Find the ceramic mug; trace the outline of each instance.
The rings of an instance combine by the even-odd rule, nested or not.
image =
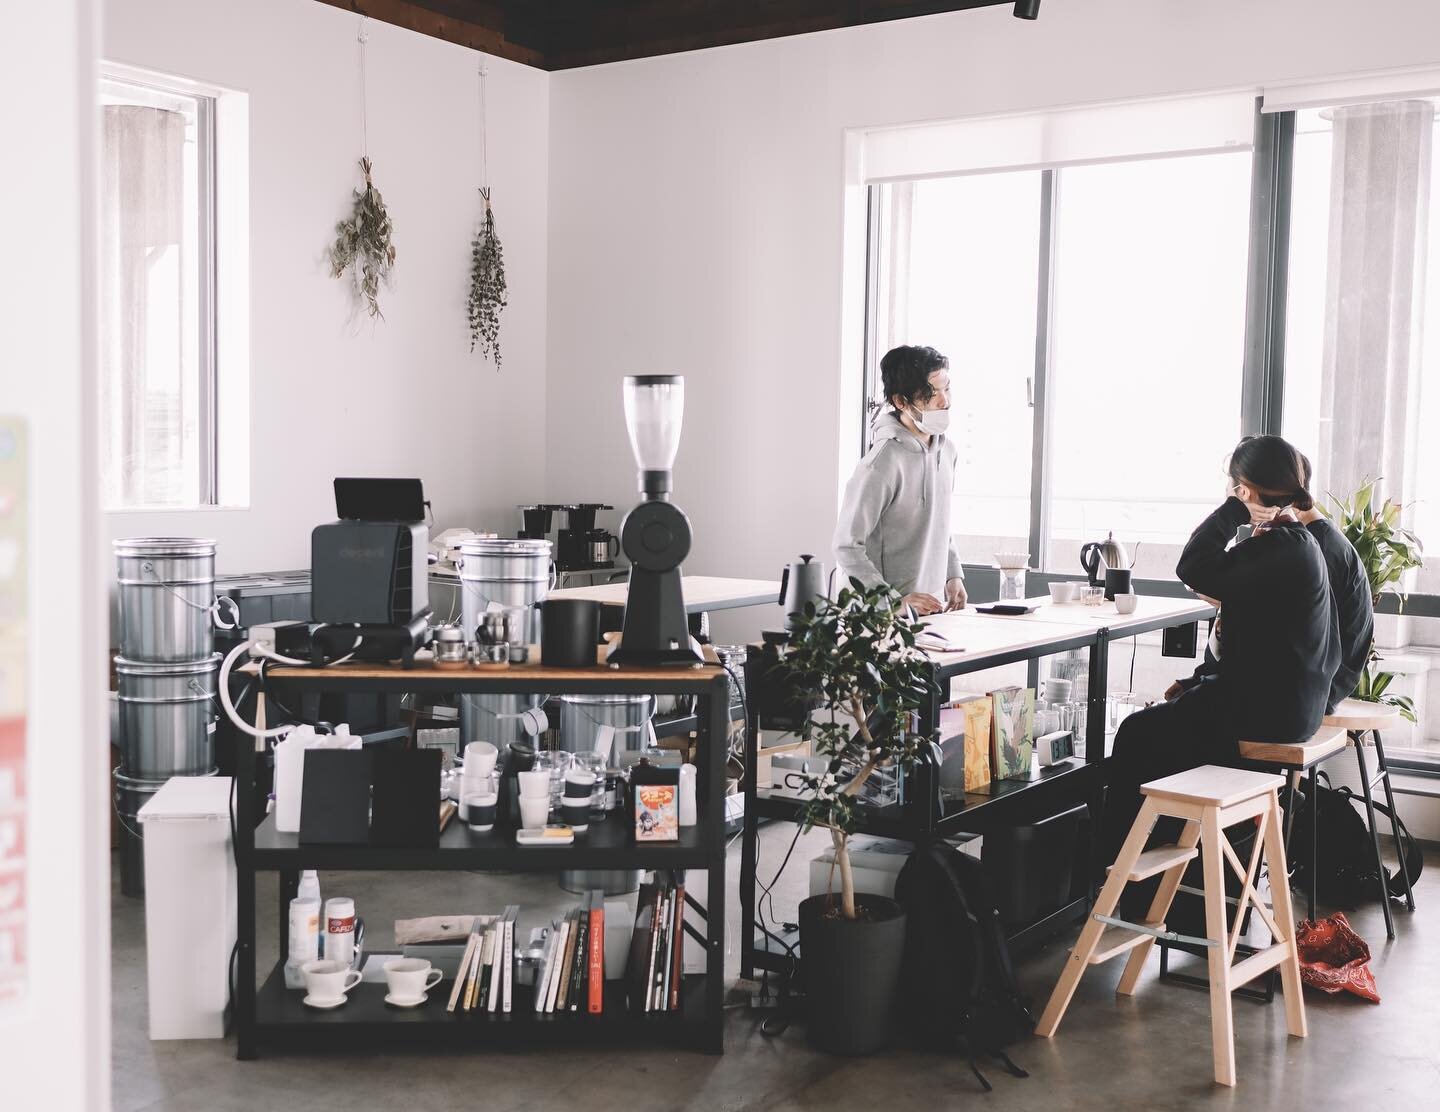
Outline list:
[[[1132,614],[1136,611],[1138,604],[1138,595],[1132,592],[1116,593],[1114,600],[1118,613],[1124,615]]]
[[[544,799],[548,805],[550,793],[550,773],[548,769],[531,770],[517,773],[521,799]]]
[[[360,971],[350,969],[346,963],[328,959],[317,959],[305,963],[301,966],[308,997],[319,1004],[332,1004],[340,1002],[364,977]]]
[[[550,803],[548,791],[538,797],[528,796],[522,796],[519,801],[521,824],[523,829],[534,829],[544,827],[549,817]]]
[[[483,741],[477,741],[466,744],[464,760],[464,773],[467,779],[478,780],[493,774],[498,758],[498,749],[494,744]]]
[[[384,967],[389,995],[396,1001],[402,1003],[411,1003],[423,1000],[430,989],[441,981],[444,975],[440,969],[433,967],[427,959],[403,958],[387,962]]]
[[[498,799],[497,792],[491,791],[467,795],[464,800],[466,814],[465,819],[471,830],[482,833],[488,832],[493,829],[496,814]]]
[[[1053,604],[1064,604],[1074,601],[1076,584],[1069,581],[1059,581],[1049,583],[1048,588]]]

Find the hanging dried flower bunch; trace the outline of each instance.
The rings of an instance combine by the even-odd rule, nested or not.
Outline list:
[[[352,268],[355,292],[362,299],[369,315],[383,320],[378,299],[381,283],[388,286],[396,255],[392,239],[393,226],[381,194],[373,185],[371,161],[366,157],[359,160],[364,176],[364,188],[355,190],[352,212],[349,217],[336,225],[336,238],[329,250],[332,277],[340,278]]]
[[[499,341],[499,313],[507,306],[507,292],[502,245],[496,234],[489,187],[479,189],[484,202],[484,220],[472,241],[468,310],[472,353],[479,345],[482,355],[492,357],[498,371],[501,364]]]

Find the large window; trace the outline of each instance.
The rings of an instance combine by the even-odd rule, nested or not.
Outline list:
[[[1244,355],[1250,154],[1232,152],[893,183],[874,187],[878,259],[875,358],[898,343],[930,344],[950,357],[954,382],[952,426],[960,455],[953,515],[963,559],[988,564],[997,550],[1031,550],[1035,567],[1077,572],[1080,545],[1111,532],[1139,550],[1139,574],[1171,578],[1180,543],[1222,495],[1224,458],[1241,433],[1240,387]]]
[[[107,77],[101,83],[102,142],[100,248],[102,439],[104,498],[110,509],[198,507],[217,503],[215,250],[214,99],[161,84]]]

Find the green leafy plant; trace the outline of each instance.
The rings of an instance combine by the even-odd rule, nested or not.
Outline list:
[[[1423,546],[1415,534],[1400,525],[1402,506],[1389,498],[1375,506],[1376,479],[1366,479],[1348,499],[1342,501],[1331,495],[1332,508],[1320,508],[1355,548],[1368,579],[1374,603],[1378,605],[1384,593],[1395,593],[1403,610],[1405,594],[1400,585],[1406,573],[1424,564]],[[1374,669],[1379,657],[1372,645],[1369,661],[1354,693],[1355,698],[1397,707],[1408,721],[1416,722],[1413,700],[1407,697],[1386,693],[1396,675]]]
[[[332,278],[342,278],[348,270],[353,270],[354,288],[372,318],[384,319],[378,302],[380,286],[389,284],[397,252],[392,241],[393,226],[381,193],[373,186],[371,161],[366,157],[359,160],[364,177],[364,188],[355,190],[352,210],[348,218],[337,223],[335,239],[329,250]]]
[[[504,268],[503,249],[496,233],[489,188],[480,188],[484,204],[484,219],[472,242],[468,312],[472,352],[479,346],[483,355],[492,357],[498,372],[501,362],[499,341],[499,315],[508,303],[508,292]]]
[[[781,661],[780,676],[794,691],[814,702],[801,734],[827,762],[824,774],[805,777],[810,793],[803,815],[804,828],[823,827],[830,831],[841,882],[841,913],[848,921],[858,918],[847,842],[856,825],[858,796],[868,779],[880,768],[910,768],[929,739],[915,731],[916,715],[932,700],[936,687],[930,662],[915,646],[923,626],[906,618],[901,596],[884,584],[869,589],[853,578],[835,599],[809,603],[797,618],[789,649]]]

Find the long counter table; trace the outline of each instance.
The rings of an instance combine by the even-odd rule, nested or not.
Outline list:
[[[936,813],[928,765],[917,767],[905,805],[865,809],[858,832],[911,841],[965,834],[982,834],[998,827],[1035,820],[1077,802],[1086,802],[1098,817],[1103,792],[1110,644],[1148,632],[1214,618],[1215,610],[1202,600],[1141,596],[1134,614],[1121,615],[1112,601],[1093,607],[1080,603],[1054,604],[1048,598],[1024,600],[1037,609],[1031,615],[983,615],[972,609],[925,618],[928,628],[954,647],[954,651],[926,650],[934,665],[937,690],[920,723],[920,733],[934,736],[954,678],[1022,661],[1029,663],[1032,687],[1041,658],[1082,648],[1089,650],[1085,757],[1034,771],[1031,780],[992,782],[989,793],[942,801]],[[754,939],[759,820],[764,819],[798,822],[803,805],[791,796],[779,796],[756,787],[756,755],[760,723],[750,721],[746,750],[746,807],[742,846],[740,893],[742,922],[748,924],[742,942],[742,976],[751,977],[757,967],[783,971],[790,961]],[[1024,930],[1023,935],[1041,934],[1084,914],[1088,900],[1081,900]]]

